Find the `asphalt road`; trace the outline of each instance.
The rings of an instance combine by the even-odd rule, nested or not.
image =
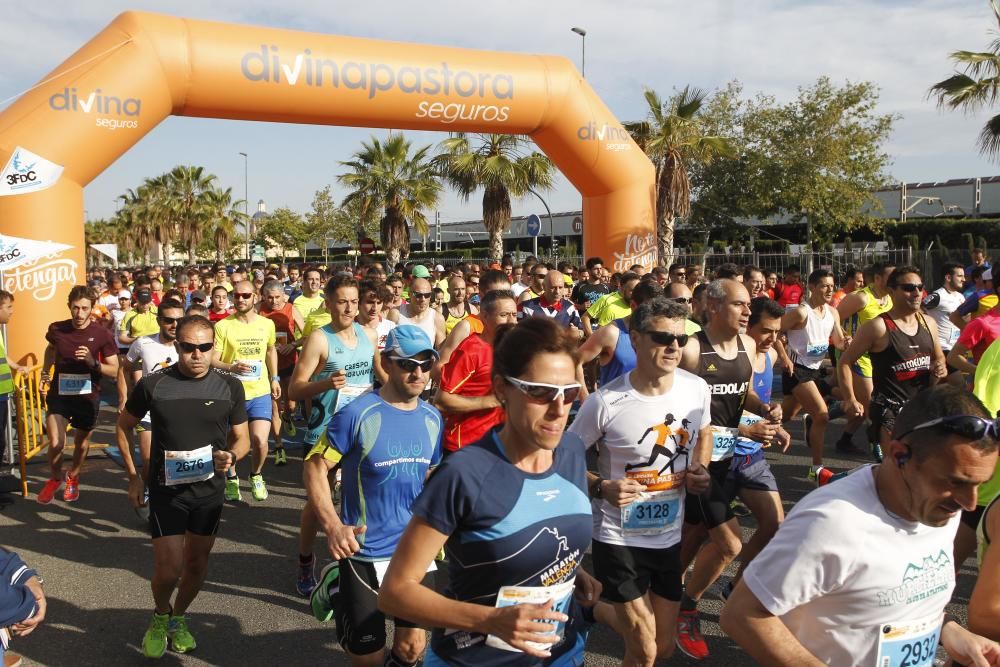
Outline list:
[[[149,663],[141,654],[140,643],[153,606],[148,581],[152,571],[152,552],[148,534],[127,502],[125,473],[103,449],[93,449],[83,469],[80,501],[70,505],[58,499],[46,507],[33,500],[48,474],[43,460],[29,464],[30,499],[0,494],[0,543],[17,552],[45,577],[49,606],[46,621],[32,636],[16,641],[11,649],[23,655],[26,665],[128,665]],[[288,465],[279,469],[270,464],[264,469],[271,496],[264,503],[254,503],[246,485],[246,464],[241,464],[244,501],[227,506],[204,588],[188,614],[189,624],[200,645],[194,653],[182,657],[168,652],[160,662],[167,665],[204,665],[349,664],[334,639],[333,625],[318,623],[294,590],[299,512],[304,502],[299,451],[292,450]],[[809,461],[802,440],[799,421],[789,428],[796,440],[788,454],[767,453],[781,488],[786,510],[812,488],[805,477]],[[701,604],[703,627],[712,654],[703,664],[733,667],[756,664],[719,630],[717,623],[721,605],[717,583]],[[587,665],[620,665],[622,641],[608,629],[598,627],[588,644]],[[964,618],[976,571],[971,558],[961,575],[950,612]],[[112,408],[104,407],[96,443],[111,443]],[[836,469],[852,467],[861,462],[830,457],[827,464]],[[680,665],[694,662],[679,654],[662,665]],[[832,424],[829,450],[842,425],[837,420]],[[742,519],[745,535],[752,534],[753,520]],[[324,554],[322,538],[316,543],[316,553]]]

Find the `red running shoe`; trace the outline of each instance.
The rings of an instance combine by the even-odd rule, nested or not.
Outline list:
[[[697,610],[680,610],[677,619],[677,627],[676,644],[681,651],[692,659],[703,660],[709,656],[709,650],[700,630],[700,621]]]
[[[78,477],[71,477],[67,474],[66,481],[66,485],[63,494],[63,500],[66,502],[76,502],[79,498],[79,482]]]
[[[40,504],[49,504],[53,499],[55,494],[61,487],[63,483],[61,480],[53,479],[49,479],[37,496],[37,502]]]

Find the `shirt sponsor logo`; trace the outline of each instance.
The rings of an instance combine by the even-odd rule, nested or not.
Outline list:
[[[710,393],[714,395],[741,395],[747,392],[748,382],[743,382],[741,383],[721,383],[709,384]]]
[[[877,601],[881,607],[909,604],[929,598],[940,593],[947,592],[954,582],[954,570],[951,557],[944,549],[935,556],[925,556],[920,564],[909,563],[904,572],[900,586],[876,593]]]

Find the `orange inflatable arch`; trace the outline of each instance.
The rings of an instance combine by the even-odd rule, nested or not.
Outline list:
[[[30,352],[40,356],[46,324],[68,317],[65,298],[71,285],[84,281],[83,187],[169,115],[400,129],[528,134],[583,195],[584,249],[620,271],[635,263],[652,266],[656,258],[652,164],[569,61],[560,57],[514,54],[393,42],[217,23],[127,11],[0,114],[0,163],[5,165],[0,182],[0,267],[4,288],[16,294],[16,314],[10,328],[10,348],[22,361]]]

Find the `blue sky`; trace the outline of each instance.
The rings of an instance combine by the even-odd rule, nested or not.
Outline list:
[[[975,139],[988,112],[969,115],[939,111],[926,96],[928,86],[952,72],[946,54],[955,49],[983,49],[989,42],[992,16],[987,0],[890,2],[847,0],[713,2],[558,0],[508,0],[504,3],[369,1],[350,3],[303,0],[218,0],[212,1],[89,0],[85,2],[0,0],[0,52],[9,54],[0,70],[0,101],[32,86],[122,11],[136,9],[189,17],[329,33],[496,50],[563,55],[579,63],[581,39],[569,29],[577,25],[586,28],[586,76],[619,119],[636,119],[643,114],[642,86],[649,86],[664,94],[688,84],[712,90],[738,78],[747,94],[761,92],[786,100],[824,74],[839,82],[870,80],[881,86],[880,111],[902,115],[888,145],[892,176],[911,182],[998,174],[998,166],[976,154]],[[272,210],[280,205],[307,212],[315,190],[334,183],[340,165],[372,132],[384,136],[386,131],[170,117],[85,189],[85,206],[91,219],[113,214],[115,197],[147,176],[160,174],[178,164],[202,164],[241,197],[244,189],[242,151],[249,154],[249,196],[252,211],[259,198]],[[481,212],[478,194],[466,204],[449,192],[439,207],[444,221],[477,218]],[[579,194],[563,178],[547,196],[553,212],[579,208]],[[528,199],[512,203],[515,215],[536,212],[540,205]],[[443,134],[409,133],[417,143],[437,143]]]

